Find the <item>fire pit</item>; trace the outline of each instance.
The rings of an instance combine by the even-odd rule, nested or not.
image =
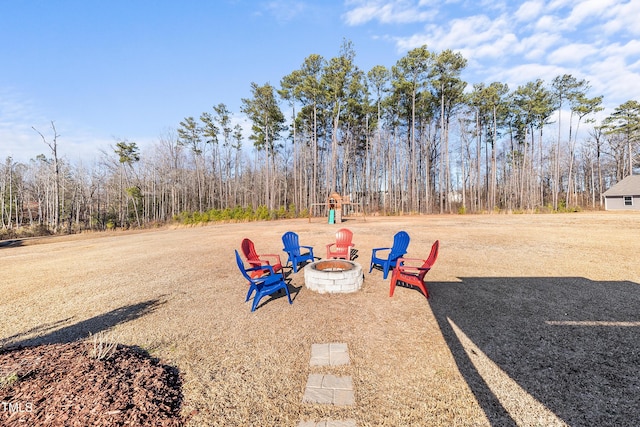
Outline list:
[[[348,293],[357,291],[361,288],[363,281],[363,276],[362,267],[357,263],[350,261],[334,259],[322,260],[308,264],[304,269],[305,284],[307,288],[320,293]]]

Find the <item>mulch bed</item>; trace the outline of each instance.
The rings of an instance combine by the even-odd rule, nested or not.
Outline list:
[[[138,348],[119,345],[107,358],[101,359],[92,356],[93,345],[86,342],[74,342],[0,350],[0,425],[5,426],[141,426],[183,426],[184,420],[180,414],[182,402],[181,379],[177,369],[162,364]]]

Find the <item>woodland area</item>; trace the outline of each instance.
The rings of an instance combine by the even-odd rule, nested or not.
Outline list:
[[[468,84],[460,78],[468,61],[453,51],[432,52],[425,46],[411,50],[390,68],[380,65],[366,71],[357,68],[352,44],[345,40],[337,56],[329,59],[313,54],[305,58],[300,68],[281,78],[280,87],[251,83],[251,98],[241,100],[241,109],[252,129],[233,126],[232,113],[223,102],[197,117],[187,117],[157,140],[153,147],[143,153],[134,141],[120,140],[93,165],[73,164],[59,154],[65,150],[53,120],[47,130],[33,129],[47,153],[22,164],[9,157],[0,166],[0,231],[27,227],[50,231],[142,227],[174,220],[189,221],[288,217],[308,214],[314,203],[323,202],[332,190],[349,196],[369,214],[494,212],[501,211],[558,211],[600,207],[602,192],[640,166],[640,102],[628,100],[603,120],[595,121],[604,97],[590,95],[590,82],[565,74],[548,82],[538,79],[513,89],[500,82]]]

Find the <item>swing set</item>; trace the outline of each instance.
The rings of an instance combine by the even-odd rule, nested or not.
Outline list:
[[[320,217],[327,218],[328,224],[338,224],[343,222],[347,216],[356,215],[361,215],[364,221],[366,221],[366,216],[362,202],[357,202],[351,201],[351,196],[349,195],[343,196],[336,192],[332,192],[324,203],[311,203],[309,211],[309,222],[311,222],[312,218]]]

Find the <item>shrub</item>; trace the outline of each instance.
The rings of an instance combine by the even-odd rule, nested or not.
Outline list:
[[[261,221],[277,219],[304,217],[308,216],[308,210],[304,209],[298,216],[296,213],[295,205],[291,204],[288,207],[282,206],[276,210],[270,211],[266,206],[262,205],[255,210],[250,206],[244,207],[238,205],[233,208],[217,209],[211,209],[205,212],[192,212],[184,211],[172,217],[175,222],[185,225],[223,221]]]
[[[287,218],[296,218],[296,209],[294,204],[290,204],[288,208],[287,214]]]
[[[244,208],[243,219],[249,221],[251,221],[255,219],[255,213],[252,207],[250,206],[248,206]]]
[[[15,383],[19,380],[18,374],[14,372],[12,372],[6,375],[0,376],[0,389],[7,387],[9,387]]]
[[[275,219],[283,219],[288,217],[287,212],[284,206],[280,206],[280,207],[275,213]]]
[[[244,216],[245,215],[244,210],[241,206],[235,206],[230,212],[230,216],[232,220],[237,221],[242,221],[245,219]]]
[[[270,213],[267,207],[263,205],[260,205],[256,211],[255,215],[256,219],[261,220],[269,220],[271,217]]]

